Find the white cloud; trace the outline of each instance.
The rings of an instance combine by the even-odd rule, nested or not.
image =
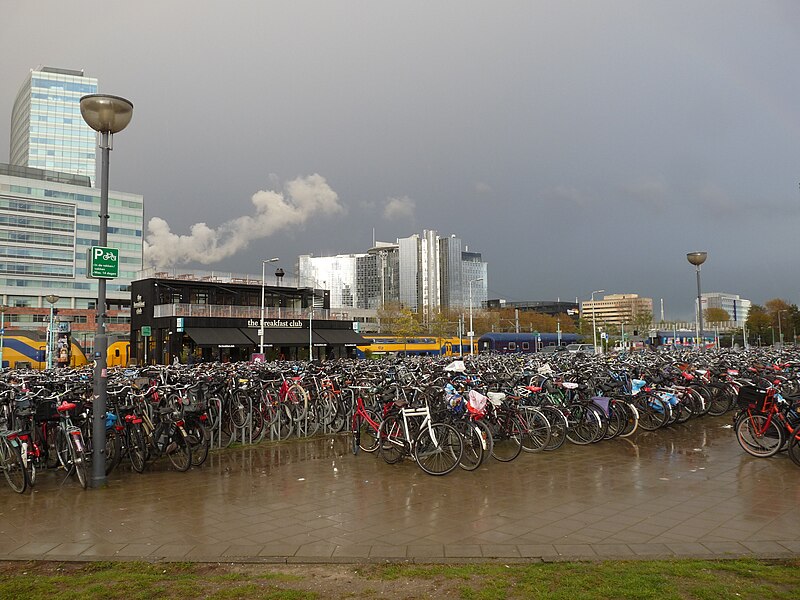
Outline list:
[[[402,197],[389,198],[387,203],[384,208],[383,217],[388,220],[401,219],[413,219],[415,215],[415,210],[416,206],[415,201],[406,196]]]
[[[306,177],[300,177],[286,183],[284,193],[272,191],[259,191],[251,197],[256,214],[241,216],[222,224],[215,229],[202,222],[191,225],[189,235],[179,235],[172,232],[168,223],[163,218],[155,217],[150,220],[144,248],[144,264],[149,266],[162,268],[190,262],[212,264],[235,254],[248,246],[251,241],[269,236],[278,231],[291,227],[302,227],[309,219],[341,214],[345,211],[336,193],[328,185],[324,177],[316,174]]]

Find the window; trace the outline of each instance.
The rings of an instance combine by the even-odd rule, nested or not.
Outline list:
[[[526,341],[523,341],[522,344],[522,350],[524,350],[526,351],[530,349],[530,343]]]
[[[516,342],[512,341],[508,343],[508,350],[513,351],[517,350],[516,349]]]

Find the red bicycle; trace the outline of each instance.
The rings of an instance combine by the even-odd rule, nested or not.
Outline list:
[[[355,399],[355,406],[352,421],[352,445],[353,453],[357,455],[360,449],[366,452],[375,452],[378,448],[378,433],[382,419],[375,410],[367,408],[362,395],[362,390],[367,390],[372,389],[368,386],[351,386],[348,388],[359,392]]]

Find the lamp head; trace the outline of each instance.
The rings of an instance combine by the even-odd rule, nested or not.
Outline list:
[[[93,129],[101,133],[109,133],[113,134],[123,130],[129,123],[132,117],[133,104],[126,99],[116,96],[97,94],[90,94],[80,98],[80,111],[85,122]]]
[[[707,256],[707,252],[699,251],[687,253],[687,260],[693,265],[698,267],[703,264],[706,260]]]
[[[56,295],[47,295],[45,298],[46,301],[52,305],[53,304],[54,304],[60,300],[60,297]]]

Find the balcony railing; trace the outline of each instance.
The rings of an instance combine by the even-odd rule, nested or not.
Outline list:
[[[257,306],[244,306],[174,303],[154,306],[154,317],[199,317],[260,319],[261,313],[261,308]],[[265,307],[264,314],[264,319],[307,319],[309,315],[309,309]],[[314,308],[313,319],[350,320],[346,312],[336,312]]]

